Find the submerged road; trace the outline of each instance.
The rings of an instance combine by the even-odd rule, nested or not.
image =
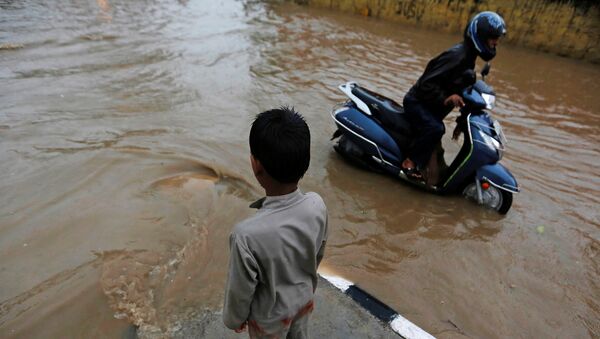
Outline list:
[[[0,2],[0,121],[0,337],[116,337],[131,333],[133,327],[166,333],[201,310],[220,312],[228,254],[227,237],[234,224],[252,213],[247,205],[263,195],[250,170],[247,137],[255,113],[285,104],[293,106],[306,116],[312,135],[312,161],[300,188],[321,193],[329,209],[330,237],[322,269],[355,282],[427,332],[442,338],[566,337],[589,338],[600,337],[600,178],[597,171],[600,165],[600,67],[594,65],[501,44],[488,81],[499,95],[492,115],[501,122],[509,142],[503,161],[522,187],[508,216],[500,216],[460,197],[437,196],[410,187],[393,178],[368,172],[348,164],[333,151],[330,138],[335,128],[328,111],[346,98],[336,87],[350,79],[399,101],[420,75],[428,60],[461,39],[459,35],[448,35],[366,18],[292,5],[249,1],[116,1],[106,0],[53,3],[36,0]],[[459,150],[448,134],[443,140],[448,160]],[[446,121],[450,131],[455,114]]]

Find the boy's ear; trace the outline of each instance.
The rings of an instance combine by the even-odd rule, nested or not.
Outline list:
[[[255,175],[258,175],[262,173],[263,171],[264,170],[262,165],[258,159],[256,159],[251,153],[250,157],[252,168]]]

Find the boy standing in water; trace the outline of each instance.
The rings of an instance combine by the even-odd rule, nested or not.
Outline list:
[[[291,108],[283,107],[279,109],[268,110],[257,115],[252,125],[249,139],[251,155],[250,162],[255,176],[267,195],[249,206],[258,209],[256,214],[236,225],[230,236],[230,253],[228,279],[226,284],[223,317],[225,325],[239,333],[248,328],[250,338],[308,338],[308,318],[313,308],[313,296],[318,282],[317,269],[323,256],[327,235],[327,216],[326,207],[321,197],[315,193],[302,193],[298,188],[298,183],[308,168],[310,160],[310,134],[308,126],[302,116]]]

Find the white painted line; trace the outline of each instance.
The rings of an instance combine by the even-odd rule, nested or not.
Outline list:
[[[343,278],[336,276],[324,275],[320,274],[320,275],[332,284],[343,292],[344,292],[351,286],[355,284]]]
[[[395,313],[394,317],[389,323],[392,330],[404,338],[409,339],[435,339],[435,337],[431,335],[390,308],[391,311]],[[319,274],[326,280],[344,293],[351,287],[356,285],[354,283],[338,276],[327,275]],[[367,293],[366,291],[361,293]]]
[[[409,339],[436,339],[434,337],[417,326],[405,318],[398,314],[392,321],[390,325],[395,332],[399,334],[403,337]]]

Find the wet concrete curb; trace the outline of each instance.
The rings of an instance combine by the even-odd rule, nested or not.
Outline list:
[[[346,280],[335,277],[320,277],[319,284],[315,297],[315,308],[310,321],[310,338],[394,338],[421,339],[433,337],[405,319],[383,304]],[[167,336],[171,338],[230,338],[234,339],[247,338],[247,333],[237,334],[223,325],[221,311],[204,310],[175,326]],[[146,332],[140,329],[137,333],[138,338],[157,338],[156,333]],[[162,333],[159,337],[164,337]]]

